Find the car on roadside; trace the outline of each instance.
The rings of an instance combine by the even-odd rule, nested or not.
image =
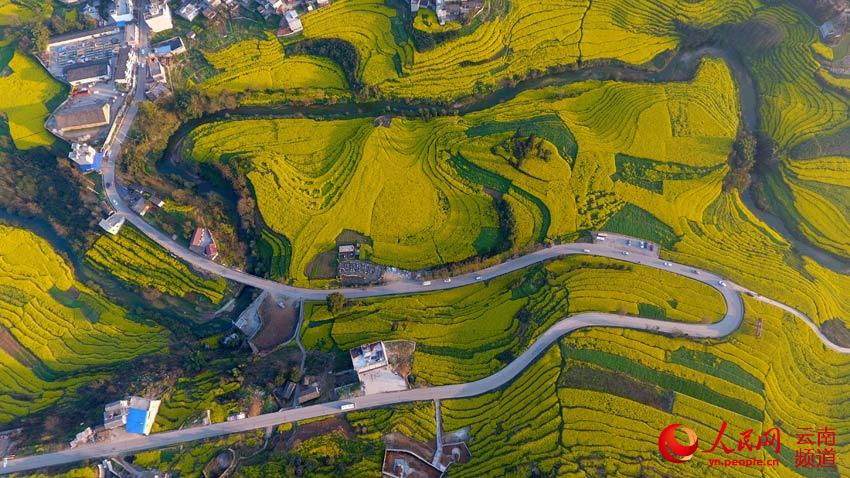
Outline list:
[[[475,279],[477,281],[478,281],[482,280],[482,276],[478,275],[480,276],[476,276]]]
[[[424,281],[423,283],[422,281],[422,286],[429,286],[431,285],[431,281]]]
[[[452,279],[451,278],[447,278],[442,281],[445,283],[451,283]]]
[[[592,252],[588,249],[583,249],[582,252],[585,253],[589,253]]]

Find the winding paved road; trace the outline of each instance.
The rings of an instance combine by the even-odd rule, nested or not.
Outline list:
[[[561,337],[575,330],[586,327],[616,327],[679,335],[694,338],[721,338],[737,330],[743,320],[744,307],[741,295],[745,293],[763,302],[776,306],[803,320],[831,350],[850,355],[850,348],[839,347],[828,340],[811,319],[795,309],[771,299],[763,297],[707,271],[699,271],[687,265],[672,263],[639,253],[624,255],[623,248],[611,243],[558,245],[537,251],[476,272],[453,277],[451,282],[435,281],[429,287],[413,281],[402,281],[361,289],[318,290],[288,286],[226,267],[191,252],[149,224],[129,209],[120,196],[115,183],[114,165],[137,112],[136,102],[129,108],[114,142],[110,147],[110,159],[103,166],[103,179],[108,198],[119,214],[164,248],[196,268],[237,282],[303,300],[323,300],[330,292],[339,292],[351,298],[357,298],[415,293],[460,287],[496,277],[542,262],[570,254],[583,254],[613,258],[669,271],[709,285],[721,293],[727,305],[726,315],[718,322],[709,324],[681,323],[595,312],[583,313],[563,319],[539,336],[531,346],[507,366],[492,375],[474,382],[370,395],[347,400],[359,410],[416,401],[456,399],[475,396],[503,387],[520,374]],[[9,461],[0,474],[32,470],[90,459],[120,455],[213,437],[265,428],[285,423],[338,414],[342,402],[337,401],[265,414],[237,421],[217,423],[206,426],[134,437],[103,443],[86,445],[57,452],[17,458]],[[144,66],[139,66],[135,99],[140,100],[143,96]],[[147,35],[143,33],[140,47],[147,48]]]
[[[711,273],[680,264],[667,262],[634,254],[625,256],[620,253],[612,253],[610,246],[583,245],[591,254],[619,259],[663,269],[705,283],[720,292],[726,303],[727,311],[720,321],[709,324],[681,323],[595,312],[583,313],[563,319],[539,336],[531,346],[503,369],[483,379],[469,383],[423,388],[358,397],[344,402],[356,404],[356,409],[366,409],[416,401],[456,399],[475,396],[503,387],[520,374],[561,337],[577,329],[588,327],[616,327],[679,335],[694,338],[721,338],[737,330],[743,320],[744,308],[741,293],[747,293],[759,300],[781,308],[805,321],[828,347],[839,353],[850,354],[850,349],[837,346],[826,339],[810,319],[791,307],[757,295],[731,282],[720,285],[721,278]],[[121,455],[203,439],[264,428],[290,422],[339,414],[342,401],[326,403],[265,414],[237,421],[217,423],[206,426],[134,437],[105,443],[86,445],[53,453],[16,458],[10,461],[5,469],[0,469],[0,474],[24,471],[71,463],[82,460]],[[488,277],[518,269],[561,254],[582,253],[579,245],[571,244],[543,250],[488,269]],[[449,283],[440,283],[439,288],[457,287],[475,279],[464,276]],[[378,294],[387,293],[398,293],[397,288],[378,288]],[[420,285],[415,291],[424,290]]]

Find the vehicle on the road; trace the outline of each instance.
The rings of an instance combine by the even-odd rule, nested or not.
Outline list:
[[[650,251],[654,251],[654,246],[653,244],[649,244],[649,246],[648,246]]]
[[[626,256],[630,254],[629,251],[622,251],[622,254]]]
[[[447,278],[442,281],[445,283],[451,283],[451,278]]]
[[[340,404],[340,410],[351,410],[355,408],[355,404],[354,403],[346,402],[348,403],[344,403]]]
[[[725,281],[721,280],[719,282],[718,280],[718,285],[720,285],[722,287],[726,287],[727,285]]]
[[[627,238],[626,243],[627,246],[631,246],[632,244],[632,242],[629,238],[628,240]]]
[[[431,285],[431,281],[424,281],[423,283],[422,281],[422,286],[429,286]]]
[[[702,273],[697,269],[692,269],[691,272],[697,275],[699,275]]]
[[[478,275],[480,276],[476,276],[475,279],[477,281],[478,281],[482,280],[482,276]]]
[[[671,267],[672,265],[672,263],[668,261],[665,261],[663,264],[668,267]]]
[[[592,252],[588,249],[583,249],[582,252],[585,253],[589,253]]]
[[[641,241],[640,243],[640,247],[643,249],[645,249],[647,245],[646,241]]]

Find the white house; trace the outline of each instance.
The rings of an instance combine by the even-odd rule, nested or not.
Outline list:
[[[125,221],[124,217],[117,214],[113,214],[107,218],[103,219],[99,222],[99,226],[109,233],[116,236],[119,232]]]
[[[181,8],[177,11],[177,15],[191,22],[200,14],[200,10],[196,4],[192,3],[187,3],[180,7]]]
[[[284,18],[291,32],[295,33],[303,30],[303,26],[297,12],[294,10],[289,10],[285,13]]]
[[[145,13],[144,18],[146,23],[154,33],[165,31],[173,28],[171,13],[170,9],[166,0],[151,0]]]
[[[115,0],[114,6],[110,13],[110,15],[116,23],[131,23],[134,19],[134,9],[133,0]]]

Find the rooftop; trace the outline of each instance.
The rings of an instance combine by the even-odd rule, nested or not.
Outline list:
[[[350,350],[350,354],[354,370],[359,371],[383,366],[388,364],[384,349],[383,342],[375,342],[356,347]]]
[[[92,127],[107,124],[109,121],[109,105],[104,102],[100,102],[86,105],[66,108],[58,110],[54,115],[58,128],[62,130],[87,127]]]
[[[106,61],[93,61],[70,66],[65,69],[65,76],[67,81],[70,82],[80,81],[109,75],[109,63]]]
[[[55,44],[88,37],[93,36],[107,34],[113,34],[118,32],[118,27],[114,25],[109,25],[103,27],[87,30],[63,34],[50,37],[48,41],[48,46]]]

